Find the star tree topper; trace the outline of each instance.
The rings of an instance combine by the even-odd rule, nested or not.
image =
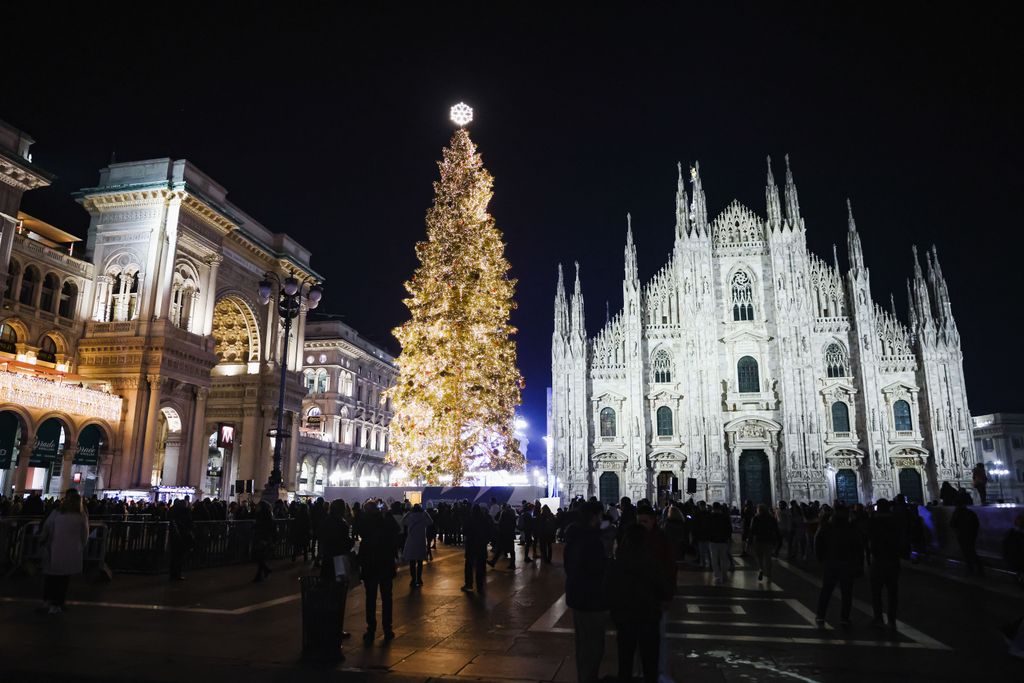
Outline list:
[[[473,120],[473,109],[465,103],[461,102],[451,107],[450,112],[450,119],[462,128]]]

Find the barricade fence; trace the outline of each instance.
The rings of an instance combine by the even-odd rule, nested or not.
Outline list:
[[[98,569],[127,573],[155,573],[168,571],[171,555],[169,522],[163,521],[90,520],[90,531],[84,554],[86,574]],[[219,521],[195,521],[192,526],[192,542],[187,544],[182,566],[193,569],[244,563],[253,560],[254,520]],[[39,544],[42,521],[39,517],[0,520],[0,564],[0,571],[19,571],[33,573],[42,569],[44,548]],[[290,556],[291,551],[288,539],[288,519],[274,520],[275,536],[271,549],[271,558]]]

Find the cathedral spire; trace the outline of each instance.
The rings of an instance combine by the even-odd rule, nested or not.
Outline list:
[[[767,156],[767,175],[766,196],[767,214],[769,227],[776,230],[782,226],[782,212],[778,187],[776,186],[772,170],[771,157]]]
[[[856,226],[852,210],[852,204],[849,198],[847,198],[848,218],[848,229],[847,238],[848,258],[851,270],[857,277],[865,268],[860,238]]]
[[[932,308],[927,283],[920,264],[916,245],[912,245],[914,261],[914,269],[913,288],[915,301],[917,305],[916,314],[922,328],[927,329],[932,326]]]
[[[575,262],[575,277],[574,290],[571,302],[571,317],[570,322],[572,335],[581,339],[586,339],[584,304],[581,288],[579,263]]]
[[[676,207],[676,243],[688,237],[690,230],[690,222],[688,200],[681,165],[682,164],[677,162],[677,169],[678,173],[677,180]]]
[[[558,277],[554,307],[554,334],[556,337],[563,338],[567,335],[569,327],[569,314],[564,283],[564,278],[562,264],[558,263]]]
[[[792,228],[796,229],[802,227],[802,222],[797,191],[789,161],[789,156],[787,153],[784,158],[786,167],[785,180],[785,196],[787,220]]]
[[[954,324],[951,309],[951,302],[949,297],[947,284],[942,273],[938,258],[937,250],[934,243],[928,255],[928,278],[932,288],[932,293],[935,300],[936,316],[938,321],[944,325]]]
[[[704,234],[708,233],[708,216],[707,211],[706,198],[703,190],[699,167],[699,160],[691,169],[691,175],[692,191],[693,195],[691,209],[691,218],[694,230],[700,234]]]
[[[631,226],[631,215],[627,212],[627,232],[625,250],[625,278],[627,282],[638,282],[637,262],[636,251]]]
[[[897,317],[896,310],[895,302],[893,293],[890,290],[890,310],[894,319]]]
[[[918,323],[916,312],[916,306],[909,277],[906,281],[908,304],[908,317],[911,330],[915,332],[917,331]]]

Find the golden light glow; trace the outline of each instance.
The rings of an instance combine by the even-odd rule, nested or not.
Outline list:
[[[462,102],[461,102],[451,107],[450,112],[450,119],[462,128],[473,120],[473,112],[472,108]]]
[[[487,210],[494,184],[465,128],[456,131],[439,164],[441,178],[434,183],[435,201],[426,218],[427,239],[415,247],[420,264],[407,285],[410,320],[393,331],[403,348],[396,362],[400,372],[396,385],[387,392],[394,404],[389,460],[401,466],[413,478],[424,477],[429,483],[460,482],[468,468],[522,470],[525,459],[513,434],[514,410],[519,404],[523,381],[516,364],[515,330],[509,323],[516,281],[510,278],[501,234]]]

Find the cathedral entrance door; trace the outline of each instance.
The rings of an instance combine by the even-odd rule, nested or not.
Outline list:
[[[924,498],[922,480],[920,472],[916,469],[912,468],[902,468],[899,473],[899,483],[900,493],[906,497],[908,501],[914,504],[922,504]]]
[[[749,500],[756,504],[763,503],[771,505],[772,494],[771,490],[769,464],[767,456],[763,450],[743,450],[739,458],[739,480],[741,503]]]
[[[841,469],[837,471],[835,480],[836,486],[836,500],[847,505],[852,505],[859,502],[859,498],[856,473],[850,469]]]
[[[613,505],[618,503],[620,499],[619,494],[619,479],[617,474],[613,472],[605,472],[600,475],[599,482],[599,498],[602,503],[606,505]]]
[[[661,471],[657,477],[657,494],[659,506],[663,506],[673,499],[673,493],[679,494],[679,480],[672,472],[666,471]]]

